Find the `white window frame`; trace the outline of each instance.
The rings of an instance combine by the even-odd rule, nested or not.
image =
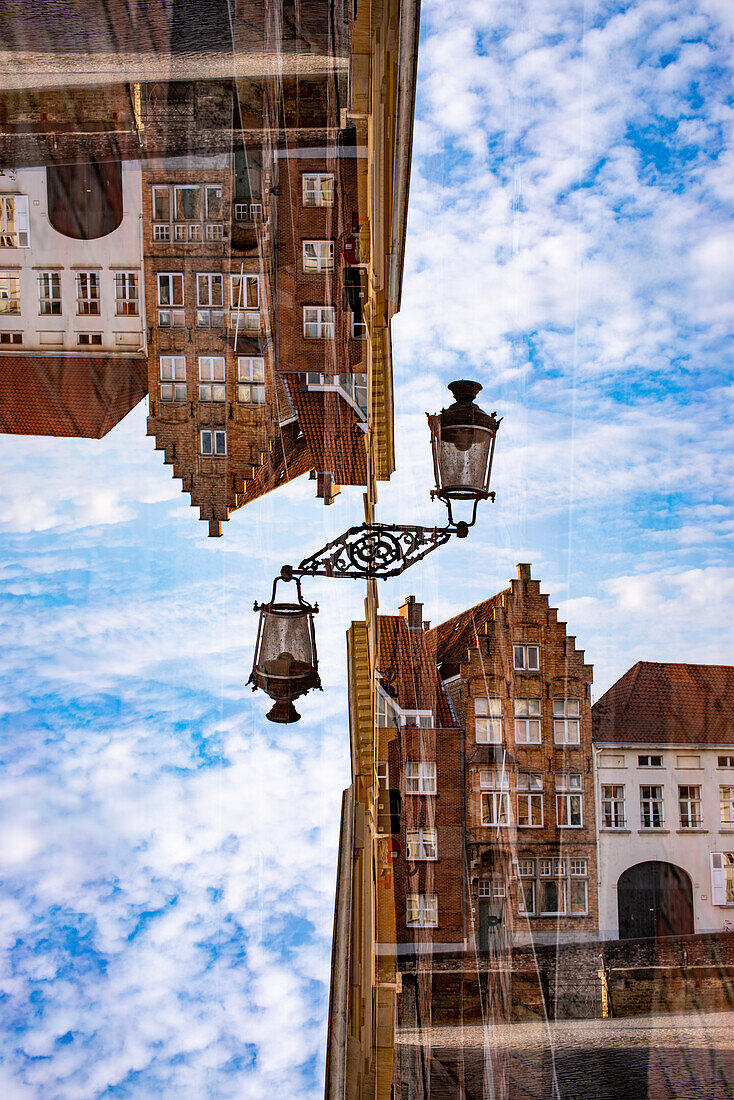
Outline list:
[[[14,270],[0,270],[0,316],[21,316],[21,294],[20,271]]]
[[[232,310],[242,312],[249,310],[260,311],[260,275],[244,272],[241,277],[239,273],[230,273],[230,301]],[[255,289],[255,301],[252,305],[249,300],[250,296],[249,291],[253,284]],[[244,294],[242,302],[240,302],[240,293],[239,284],[242,279]]]
[[[334,271],[334,240],[302,240],[302,265],[304,274],[330,273]]]
[[[76,340],[77,346],[87,347],[92,346],[102,346],[103,340],[103,335],[99,332],[76,332]]]
[[[115,289],[115,306],[116,316],[139,316],[139,286],[138,273],[134,271],[116,271],[114,275]]]
[[[187,401],[186,368],[186,357],[182,355],[159,355],[159,395],[162,403],[181,403]]]
[[[237,364],[237,401],[241,404],[261,404],[265,402],[265,384],[264,357],[238,357]]]
[[[576,772],[556,773],[556,828],[571,829],[578,829],[583,828],[584,821],[583,806],[583,782],[581,773]],[[577,803],[579,822],[571,823],[575,815],[574,807]],[[565,822],[561,821],[565,816]]]
[[[333,173],[304,173],[302,177],[302,206],[307,207],[334,207],[335,181]]]
[[[562,745],[580,745],[580,732],[581,708],[580,699],[576,697],[554,697],[553,702],[553,715],[554,743]]]
[[[517,828],[542,828],[544,824],[543,790],[544,786],[543,776],[541,772],[518,773],[517,782]],[[540,812],[540,821],[533,821],[534,808],[539,808]]]
[[[185,327],[185,295],[184,274],[180,272],[157,272],[156,277],[158,324],[158,328]],[[171,301],[168,305],[161,300],[163,296],[161,292],[164,285],[168,285],[168,295]],[[176,291],[180,286],[180,303],[175,300],[177,296]]]
[[[434,894],[407,894],[406,899],[406,926],[426,928],[438,926],[438,896]]]
[[[711,887],[712,905],[724,907],[734,907],[734,852],[715,852],[710,854],[711,878]]]
[[[734,755],[717,755],[717,769],[734,769]]]
[[[165,226],[169,228],[169,236],[170,234],[170,223],[174,220],[172,217],[172,206],[171,187],[167,184],[155,184],[151,186],[151,210],[152,220],[154,227],[154,239],[156,239],[155,234],[155,230],[157,226]],[[168,218],[158,216],[156,210],[156,192],[160,191],[166,193],[168,209]]]
[[[303,335],[305,339],[334,339],[335,331],[336,311],[334,306],[303,306]]]
[[[61,274],[58,270],[38,271],[39,311],[39,316],[62,316]],[[44,304],[50,307],[44,309]],[[46,286],[43,281],[47,280]],[[49,293],[44,293],[45,289]]]
[[[702,808],[701,785],[695,784],[678,784],[678,798],[680,830],[694,830],[702,829]]]
[[[542,700],[538,698],[515,698],[514,703],[515,738],[516,744],[542,744]]]
[[[196,292],[197,296],[196,323],[197,327],[212,328],[219,328],[224,327],[224,275],[220,272],[196,272]],[[217,304],[214,300],[213,289],[219,285],[221,302]],[[206,290],[205,300],[202,300],[202,290],[205,286]]]
[[[12,346],[22,346],[23,342],[23,332],[3,330],[0,333],[0,344]]]
[[[405,785],[406,795],[435,795],[437,791],[436,763],[429,761],[420,761],[406,760]]]
[[[76,276],[76,288],[77,316],[101,316],[101,281],[99,271],[93,270],[91,271],[77,271]]]
[[[498,697],[476,697],[474,701],[475,725],[475,740],[477,744],[503,744],[502,706],[502,699]]]
[[[513,646],[513,665],[515,671],[527,671],[535,673],[540,671],[540,648],[538,644],[520,643],[515,643]]]
[[[201,403],[221,403],[226,401],[226,364],[224,356],[206,356],[198,356],[198,398]]]
[[[25,248],[30,247],[29,206],[29,197],[17,194],[1,194],[0,199],[0,248]],[[9,213],[11,199],[13,206],[12,217]]]
[[[351,338],[358,340],[362,340],[366,339],[368,334],[366,321],[356,319],[353,311],[351,314]]]
[[[480,821],[482,826],[497,828],[506,828],[510,826],[510,803],[509,780],[508,773],[501,769],[481,769],[480,774]]]
[[[433,827],[418,826],[406,829],[406,859],[410,861],[435,861],[437,857],[437,829]]]
[[[719,784],[720,824],[723,829],[734,829],[734,784]]]
[[[610,783],[601,785],[602,828],[611,830],[626,829],[626,809],[625,784]]]
[[[637,761],[637,767],[662,768],[663,766],[663,758],[661,754],[643,754],[638,756]]]
[[[665,828],[664,800],[664,784],[641,784],[639,789],[640,799],[640,829],[647,831],[658,831]],[[656,808],[659,808],[659,824],[653,824],[656,815]],[[659,791],[660,795],[645,794],[646,791]],[[646,815],[649,819],[649,824],[645,822]]]
[[[568,908],[567,882],[565,860],[541,859],[539,863],[538,890],[539,916],[546,917],[552,917],[565,916]],[[554,883],[558,889],[560,907],[552,910],[543,908],[543,895],[544,885]]]
[[[222,457],[226,456],[226,430],[219,428],[210,428],[208,429],[200,429],[200,452],[203,457]],[[221,449],[217,449],[221,443]]]

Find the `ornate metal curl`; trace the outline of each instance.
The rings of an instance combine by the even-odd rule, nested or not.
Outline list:
[[[300,576],[316,576],[370,579],[386,579],[400,575],[403,571],[448,541],[452,535],[465,536],[464,525],[458,524],[443,528],[365,523],[350,529],[312,555],[302,560],[297,567],[284,566],[280,573],[285,580]]]

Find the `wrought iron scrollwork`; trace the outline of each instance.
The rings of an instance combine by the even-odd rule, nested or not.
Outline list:
[[[419,526],[375,524],[363,524],[351,528],[327,545],[301,562],[297,567],[283,566],[282,575],[288,579],[295,576],[318,576],[369,579],[386,579],[400,575],[403,571],[449,540],[452,534],[461,534],[455,526],[443,528],[430,528]]]

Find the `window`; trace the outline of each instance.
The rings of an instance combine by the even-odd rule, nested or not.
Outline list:
[[[554,729],[554,743],[559,744],[580,744],[580,706],[578,698],[554,698],[553,703]]]
[[[582,803],[582,778],[580,773],[556,773],[556,810],[557,826],[566,828],[583,826]]]
[[[138,316],[138,275],[133,272],[115,272],[115,279],[116,316]]]
[[[333,338],[335,330],[335,309],[331,306],[316,307],[312,306],[303,308],[303,333],[305,338]]]
[[[711,863],[712,905],[734,905],[734,853],[730,852],[711,853]]]
[[[428,714],[417,711],[412,711],[406,710],[400,715],[399,724],[405,727],[422,728],[427,729],[434,728],[434,719],[432,714]]]
[[[226,430],[205,429],[200,431],[200,447],[202,455],[209,455],[222,456],[226,454]]]
[[[507,773],[494,770],[481,770],[480,775],[480,787],[481,825],[504,827],[509,825],[509,801],[508,778]]]
[[[515,699],[514,707],[515,721],[515,741],[520,744],[541,744],[541,699]]]
[[[679,787],[680,829],[700,829],[702,824],[701,807],[701,786],[684,785]]]
[[[517,867],[519,882],[519,912],[528,915],[535,914],[535,859],[519,859]]]
[[[197,274],[197,302],[196,325],[203,327],[220,327],[224,324],[223,301],[223,276],[219,274]]]
[[[570,905],[571,915],[584,915],[588,913],[588,860],[583,858],[570,859],[570,879],[569,883]]]
[[[201,219],[200,198],[200,187],[191,185],[179,185],[174,187],[175,201],[175,221],[196,221]]]
[[[303,269],[305,273],[333,272],[334,268],[334,241],[304,241],[302,247]]]
[[[0,345],[22,345],[23,341],[22,334],[21,332],[14,332],[2,331],[0,334]]]
[[[408,828],[406,832],[407,860],[435,860],[437,856],[437,830],[433,828],[419,827],[417,828]]]
[[[536,645],[530,645],[518,644],[513,646],[514,669],[521,671],[539,671],[539,647]]]
[[[566,895],[565,860],[541,859],[539,863],[540,869],[539,891],[540,895],[540,915],[560,915],[566,913]]]
[[[520,773],[517,782],[518,793],[517,798],[517,827],[541,827],[543,823],[543,777],[541,773]]]
[[[602,823],[604,829],[625,829],[625,808],[624,785],[611,785],[602,785]]]
[[[646,829],[662,829],[664,824],[663,799],[663,787],[655,785],[641,785],[640,790],[641,816],[641,828]]]
[[[241,275],[230,275],[231,287],[231,303],[232,309],[259,309],[259,275]]]
[[[183,274],[165,274],[159,273],[157,277],[158,283],[158,327],[179,327],[185,325]]]
[[[734,786],[730,785],[722,785],[720,788],[720,803],[721,825],[726,828],[734,828]]]
[[[39,315],[62,315],[60,274],[56,272],[40,272],[38,277],[39,285]]]
[[[334,198],[334,176],[330,174],[304,174],[302,178],[302,199],[304,207],[310,206],[329,207],[333,206]]]
[[[77,345],[82,346],[102,346],[102,333],[77,333]]]
[[[638,767],[662,767],[662,755],[638,755]]]
[[[205,189],[206,199],[206,217],[208,221],[220,221],[223,216],[223,190],[221,185],[207,185]]]
[[[412,761],[406,761],[406,795],[428,795],[436,793],[436,762]]]
[[[170,209],[170,194],[168,186],[153,186],[152,191],[152,213],[154,222],[171,222]]]
[[[225,369],[225,357],[199,357],[198,362],[199,388],[199,401],[204,402],[224,402],[226,398]]]
[[[351,315],[351,336],[355,339],[362,340],[367,338],[367,325],[365,321],[356,318],[354,312]]]
[[[186,372],[186,360],[184,356],[161,356],[159,362],[160,384],[160,400],[166,403],[187,401]]]
[[[100,278],[98,272],[79,272],[76,277],[77,309],[77,315],[100,315]]]
[[[504,898],[506,895],[505,879],[497,877],[492,879],[477,879],[477,894],[478,898]]]
[[[724,756],[720,755],[718,758],[718,768],[734,768],[734,756]]]
[[[408,927],[436,927],[438,923],[437,914],[437,894],[408,894],[406,900],[406,923]]]
[[[8,271],[0,271],[0,315],[20,315],[21,311],[20,304],[20,278],[19,273]]]
[[[474,702],[475,716],[475,738],[477,743],[502,744],[502,702],[500,698],[476,698]]]
[[[29,205],[27,196],[13,195],[1,195],[0,200],[0,247],[29,247],[30,242],[29,225]]]
[[[264,359],[260,357],[240,357],[237,362],[237,399],[239,403],[248,404],[263,403],[265,399],[264,370]]]

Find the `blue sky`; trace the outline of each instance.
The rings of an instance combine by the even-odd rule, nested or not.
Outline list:
[[[330,510],[321,508],[307,479],[232,517],[222,540],[210,540],[146,434],[142,407],[102,442],[0,438],[4,657],[1,690],[3,736],[0,937],[2,942],[0,1095],[13,1099],[84,1100],[100,1097],[315,1098],[321,1091],[339,801],[349,774],[344,677],[344,629],[362,610],[359,584],[317,581],[307,589],[323,608],[318,623],[325,691],[304,701],[299,727],[268,726],[264,698],[245,691],[255,627],[252,602],[267,595],[272,574],[360,519],[361,494],[344,491]],[[494,482],[498,495],[468,539],[445,548],[381,591],[385,611],[415,592],[434,623],[506,585],[517,561],[528,560],[594,665],[597,696],[637,659],[732,662],[732,515],[731,341],[733,269],[732,10],[726,0],[587,3],[424,0],[415,148],[403,304],[394,332],[398,475],[379,492],[382,518],[436,523],[424,411],[441,407],[450,378],[467,375],[483,381],[485,406],[502,414]]]

